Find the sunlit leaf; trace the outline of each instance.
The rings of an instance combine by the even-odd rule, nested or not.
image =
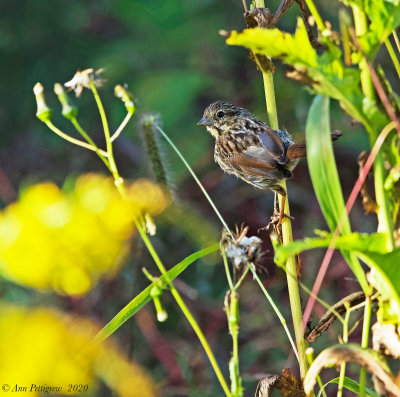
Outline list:
[[[370,20],[370,23],[366,34],[359,39],[363,49],[372,60],[374,58],[381,44],[388,38],[392,31],[396,29],[400,24],[400,0],[364,0],[364,10]]]
[[[265,29],[259,28],[247,29],[240,33],[233,31],[227,39],[227,44],[244,46],[256,53],[278,58],[295,67],[297,71],[296,78],[304,81],[312,86],[315,92],[323,94],[339,100],[346,111],[359,121],[363,121],[365,117],[362,110],[363,93],[359,90],[360,78],[360,73],[357,69],[345,67],[341,59],[341,50],[332,44],[322,55],[318,55],[316,51],[310,44],[304,22],[299,17],[297,28],[294,35],[282,32],[278,29]]]
[[[384,255],[387,251],[386,244],[386,235],[383,233],[376,233],[371,235],[356,233],[352,233],[343,236],[339,236],[336,242],[336,248],[345,251],[355,250],[359,252],[373,252]],[[332,234],[324,232],[321,237],[310,238],[294,241],[286,245],[280,245],[275,248],[275,262],[281,266],[283,266],[289,256],[296,255],[304,251],[312,249],[328,247],[332,238]]]
[[[373,130],[380,131],[388,122],[388,118],[380,112],[375,101],[365,100],[364,95],[360,87],[360,69],[344,66],[341,49],[328,40],[324,52],[320,56],[310,44],[303,21],[299,18],[295,35],[283,32],[276,28],[272,29],[265,29],[259,28],[247,29],[239,33],[233,30],[227,40],[227,44],[244,46],[255,53],[281,59],[296,69],[289,75],[310,85],[316,93],[326,95],[339,101],[343,109],[355,119],[363,123],[369,131]]]
[[[359,252],[360,257],[372,270],[369,279],[370,282],[373,286],[380,294],[379,300],[380,300],[378,315],[379,322],[387,322],[396,324],[400,324],[400,249],[395,249],[394,251],[385,254],[376,252]]]
[[[101,342],[107,338],[151,300],[150,293],[154,283],[152,283],[140,293],[116,315],[98,334],[95,339],[97,342]],[[171,281],[177,277],[182,272],[192,263],[198,259],[218,250],[219,248],[219,244],[214,244],[214,245],[190,255],[167,272],[168,276]],[[161,276],[160,279],[165,281],[165,276]]]
[[[359,395],[360,391],[360,388],[359,383],[350,378],[344,376],[344,380],[343,387]],[[334,378],[325,384],[316,397],[320,397],[322,395],[322,391],[326,388],[327,385],[332,384],[339,384],[339,378]],[[372,390],[368,388],[365,389],[367,396],[372,397],[379,397],[379,394]]]
[[[343,196],[339,179],[330,135],[331,131],[330,124],[329,101],[328,97],[319,95],[314,100],[309,112],[306,125],[307,155],[307,161],[313,185],[317,198],[329,227],[333,233],[342,218],[341,229],[341,234],[344,235],[351,233],[350,223],[347,215],[345,212],[345,206]],[[351,245],[350,248],[341,250],[343,255],[364,290],[367,288],[367,284],[364,272],[357,258],[351,252]]]

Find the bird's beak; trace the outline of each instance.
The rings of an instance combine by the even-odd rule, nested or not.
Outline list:
[[[209,126],[213,125],[213,123],[211,119],[205,116],[196,124],[199,126]]]

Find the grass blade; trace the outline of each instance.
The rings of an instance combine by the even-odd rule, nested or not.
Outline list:
[[[153,283],[152,283],[140,293],[119,312],[109,323],[105,325],[95,337],[94,342],[98,343],[102,342],[118,329],[123,324],[151,300],[150,293]],[[190,255],[167,272],[169,279],[172,280],[185,270],[188,266],[198,259],[219,250],[220,246],[217,242],[216,244],[201,250]],[[161,276],[160,279],[165,281],[165,276]]]

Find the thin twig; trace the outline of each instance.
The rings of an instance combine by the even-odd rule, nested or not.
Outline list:
[[[121,124],[113,135],[111,136],[110,141],[111,142],[118,138],[118,137],[121,133],[133,115],[133,113],[128,113],[125,117]]]
[[[95,152],[98,151],[102,155],[106,157],[108,157],[108,153],[101,149],[99,149],[92,145],[82,141],[74,138],[64,133],[59,129],[50,121],[45,121],[46,125],[54,132],[62,138],[74,144],[85,148]]]

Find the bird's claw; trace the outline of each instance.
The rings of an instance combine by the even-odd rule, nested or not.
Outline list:
[[[269,230],[272,226],[272,230],[276,232],[278,235],[280,240],[282,240],[281,226],[284,219],[287,218],[291,220],[292,220],[296,219],[294,217],[281,212],[277,210],[273,212],[273,214],[270,219],[271,219],[267,226],[263,228],[259,229],[260,230]]]

